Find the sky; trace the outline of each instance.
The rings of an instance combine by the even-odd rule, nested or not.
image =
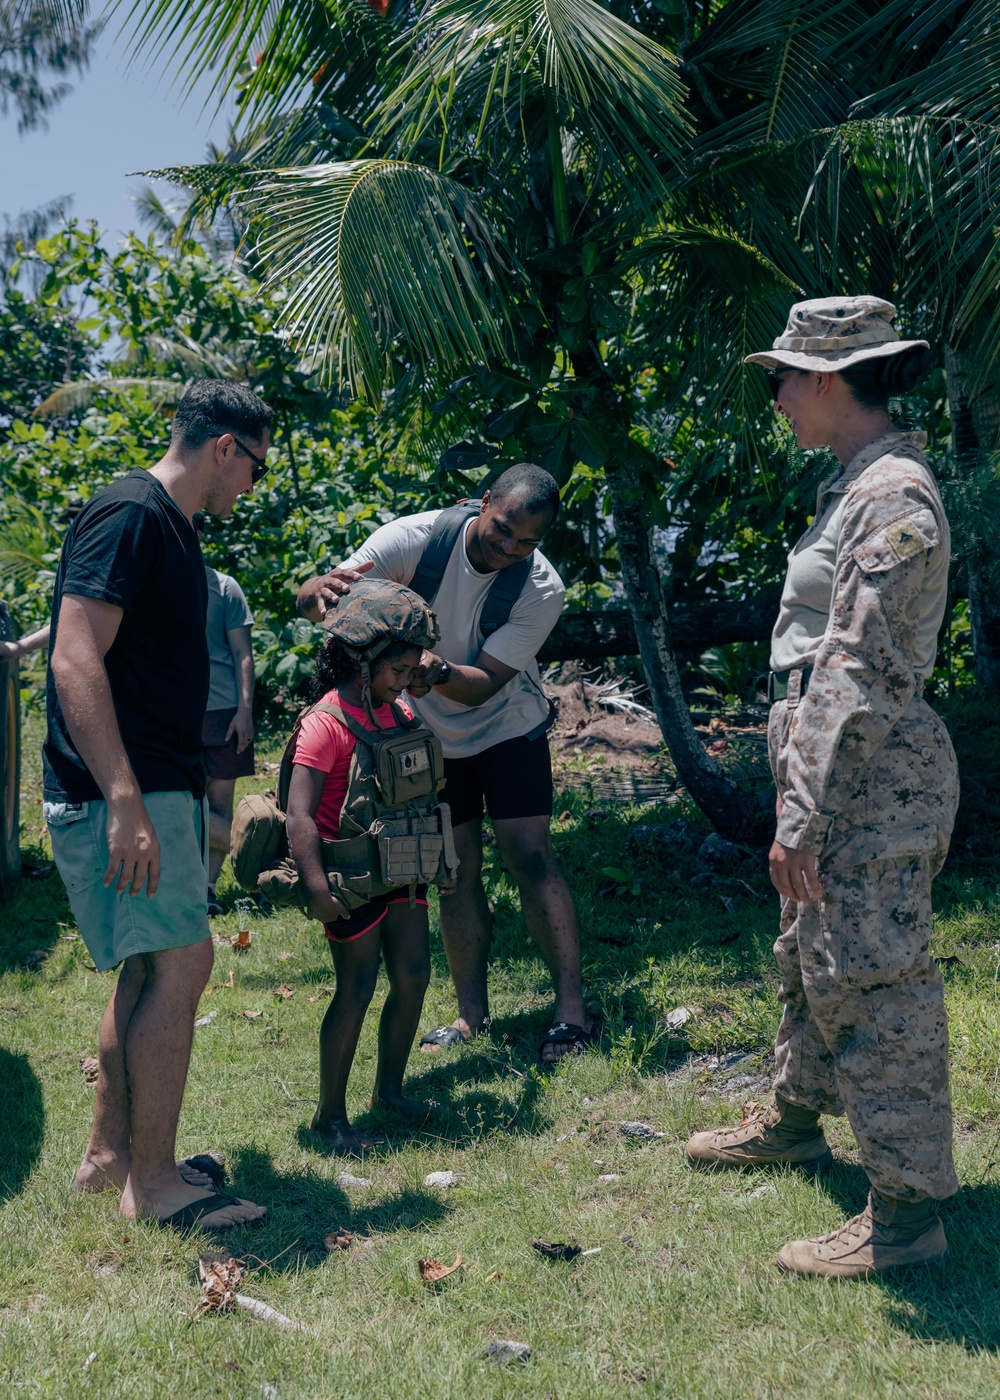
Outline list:
[[[0,117],[0,213],[12,217],[67,195],[74,197],[69,212],[83,221],[94,218],[114,246],[122,233],[141,226],[130,198],[147,182],[127,178],[127,172],[170,165],[202,163],[209,139],[224,145],[229,127],[226,110],[214,117],[214,105],[203,107],[210,84],[204,83],[182,102],[176,90],[170,90],[172,74],[158,70],[146,73],[138,64],[126,73],[126,51],[112,22],[100,36],[90,66],[79,79],[73,74],[73,91],[49,114],[49,127],[18,135],[15,116]],[[170,200],[170,185],[156,187],[161,199]]]

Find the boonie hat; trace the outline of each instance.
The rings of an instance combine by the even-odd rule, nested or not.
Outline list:
[[[771,351],[753,353],[744,357],[744,363],[753,363],[772,369],[784,366],[806,371],[835,372],[868,359],[890,357],[912,347],[929,347],[927,340],[901,340],[891,323],[897,311],[894,305],[873,295],[821,297],[792,305],[785,331],[773,343]]]

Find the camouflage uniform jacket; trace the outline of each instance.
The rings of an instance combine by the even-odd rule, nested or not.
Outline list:
[[[816,650],[807,692],[798,700],[792,684],[788,701],[773,708],[771,753],[783,807],[775,835],[780,844],[850,865],[947,848],[957,792],[954,758],[944,725],[922,699],[923,682],[916,665],[929,628],[936,634],[946,605],[950,532],[937,485],[921,451],[925,435],[891,433],[867,446],[843,470],[820,486],[816,520],[832,509],[840,516],[827,624]],[[842,493],[843,502],[824,499]]]

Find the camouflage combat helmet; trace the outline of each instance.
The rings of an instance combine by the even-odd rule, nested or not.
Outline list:
[[[363,707],[377,727],[371,696],[371,663],[394,642],[404,642],[418,648],[432,648],[439,638],[440,632],[435,615],[423,599],[411,589],[388,580],[367,577],[351,584],[349,593],[340,597],[336,606],[324,617],[323,626],[348,654],[360,664]]]
[[[340,597],[335,608],[329,611],[323,621],[323,626],[349,654],[360,662],[363,669],[394,641],[405,642],[420,648],[432,648],[439,639],[440,632],[435,615],[422,598],[409,588],[388,580],[368,577],[352,583],[349,593]]]

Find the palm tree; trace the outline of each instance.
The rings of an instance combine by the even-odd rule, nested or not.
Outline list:
[[[672,51],[593,0],[434,0],[423,8],[288,0],[276,7],[159,0],[131,13],[138,47],[180,42],[185,75],[213,66],[222,85],[242,75],[242,154],[228,164],[163,172],[199,191],[191,217],[209,217],[222,200],[239,201],[256,234],[253,251],[271,281],[289,286],[288,322],[322,367],[399,415],[410,414],[438,446],[465,434],[497,444],[498,462],[531,456],[567,485],[576,466],[605,477],[625,584],[656,712],[683,782],[719,828],[744,832],[755,814],[732,777],[707,754],[690,721],[671,644],[667,603],[650,545],[662,471],[641,427],[637,382],[644,368],[627,339],[630,323],[655,321],[658,289],[638,276],[643,244],[684,259],[707,235],[665,222],[691,129]],[[751,246],[734,237],[716,257],[733,278],[732,301],[750,333],[761,326],[760,301],[790,286]]]
[[[742,354],[771,340],[796,294],[865,289],[893,296],[912,328],[939,329],[947,349],[955,442],[970,463],[977,449],[997,446],[988,309],[994,284],[994,194],[979,159],[993,144],[998,62],[985,0],[833,0],[821,9],[802,0],[742,0],[651,9],[583,0],[432,0],[419,10],[405,2],[158,0],[130,11],[138,48],[170,45],[188,79],[212,67],[220,86],[241,82],[240,137],[221,165],[165,172],[198,191],[190,216],[208,219],[226,201],[240,205],[254,232],[253,255],[272,282],[288,286],[287,321],[320,368],[410,419],[437,446],[462,435],[496,444],[500,462],[525,455],[544,463],[572,492],[604,473],[624,580],[656,712],[683,782],[722,831],[745,831],[755,816],[729,775],[707,756],[691,725],[670,641],[669,608],[650,546],[650,527],[663,521],[662,465],[652,447],[642,394],[652,364],[666,420],[690,439],[701,422],[733,443],[732,469],[761,475],[775,449],[761,377],[742,371]],[[972,598],[982,652],[989,608]]]

